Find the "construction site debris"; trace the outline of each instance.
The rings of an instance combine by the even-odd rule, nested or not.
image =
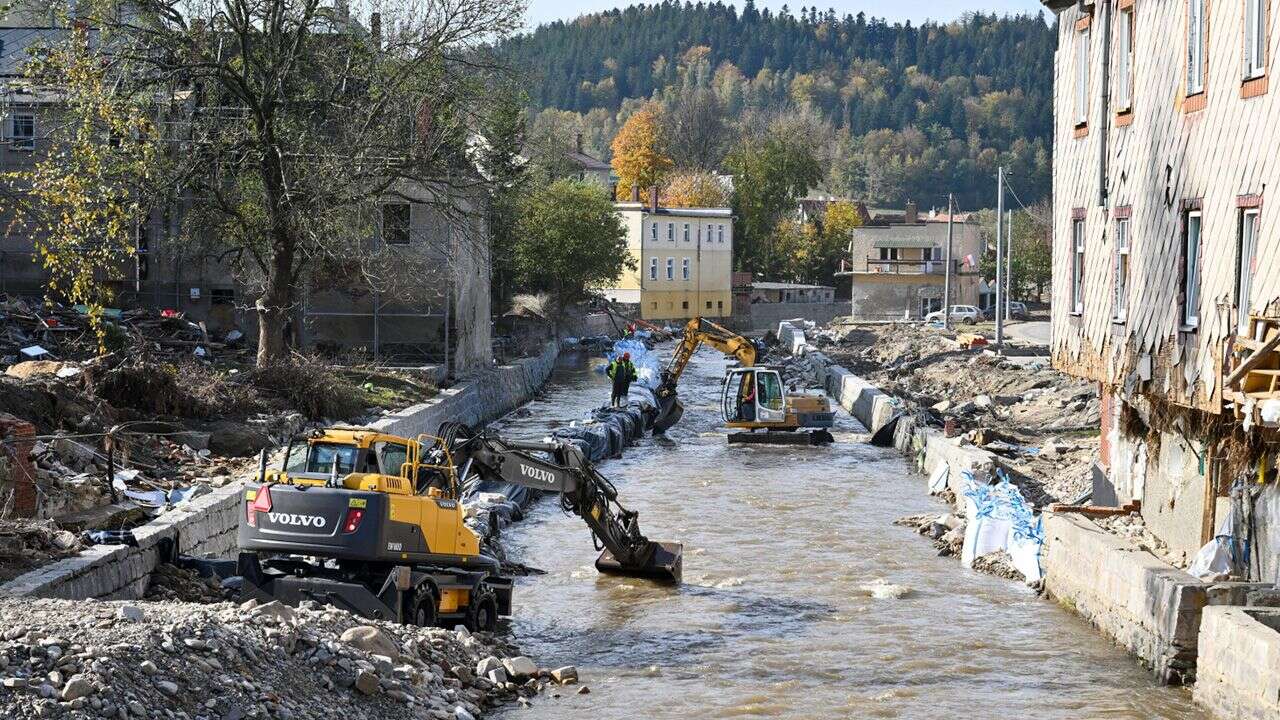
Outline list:
[[[480,717],[486,709],[519,697],[529,697],[565,683],[527,658],[516,656],[497,636],[367,621],[340,610],[307,602],[297,609],[252,603],[203,605],[166,601],[135,604],[41,600],[0,600],[0,674],[5,691],[0,692],[0,716],[20,720],[53,716],[72,718],[330,718],[335,720]],[[487,661],[520,671],[499,683],[471,671]],[[356,637],[377,637],[376,646],[351,640]]]

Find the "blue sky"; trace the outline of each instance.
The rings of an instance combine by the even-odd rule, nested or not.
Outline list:
[[[1035,12],[1044,7],[1036,0],[982,0],[978,2],[957,0],[896,0],[891,3],[875,3],[864,0],[804,0],[794,1],[756,0],[757,8],[770,7],[776,11],[785,4],[795,13],[801,7],[817,6],[821,9],[834,8],[839,14],[865,12],[870,16],[884,17],[891,21],[951,20],[967,11],[976,10],[1005,13]],[[635,4],[633,0],[626,1],[612,0],[530,0],[527,21],[530,27],[560,19],[570,20],[584,13]],[[733,0],[732,4],[741,7],[741,0]]]

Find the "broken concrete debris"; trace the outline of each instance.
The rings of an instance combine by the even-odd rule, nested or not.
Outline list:
[[[145,613],[132,604],[43,600],[0,600],[0,686],[0,716],[17,720],[36,717],[99,718],[203,717],[208,718],[328,718],[333,720],[479,717],[490,707],[576,682],[576,668],[541,669],[527,657],[512,654],[501,639],[483,634],[367,621],[330,607],[307,603],[284,615],[228,604],[203,605],[165,601],[150,603]],[[497,683],[470,669],[488,667],[516,669],[511,679]]]

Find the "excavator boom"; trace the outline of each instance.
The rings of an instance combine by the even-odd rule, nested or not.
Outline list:
[[[654,433],[662,433],[677,423],[683,414],[683,409],[676,392],[678,382],[691,358],[701,345],[706,344],[737,360],[741,367],[751,367],[755,365],[758,351],[756,345],[749,339],[739,335],[715,323],[700,317],[695,317],[686,324],[683,336],[663,374],[655,395],[658,405],[658,415],[653,427]]]
[[[514,484],[560,494],[562,508],[581,517],[588,525],[602,552],[596,562],[597,569],[607,573],[649,578],[679,584],[682,574],[682,546],[677,543],[651,541],[639,531],[638,513],[628,510],[620,504],[615,486],[595,469],[578,446],[564,440],[510,441],[489,433],[473,434],[468,429],[463,432],[450,432],[459,439],[452,452],[462,474],[473,473],[485,479]]]

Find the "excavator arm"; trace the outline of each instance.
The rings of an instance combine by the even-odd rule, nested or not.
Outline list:
[[[442,428],[442,437],[454,438],[452,454],[461,475],[474,474],[481,478],[519,485],[560,495],[562,507],[586,521],[601,552],[595,566],[602,572],[650,578],[675,583],[680,582],[682,571],[682,548],[681,544],[650,541],[639,529],[638,514],[621,506],[615,486],[595,469],[578,446],[564,440],[511,441],[489,433],[475,434]]]
[[[706,344],[737,360],[741,367],[755,366],[758,350],[752,340],[737,334],[720,325],[700,317],[695,317],[686,324],[682,338],[663,374],[655,395],[658,405],[658,415],[653,427],[655,432],[660,433],[675,425],[683,414],[683,407],[677,396],[677,384],[688,363],[700,346]]]

